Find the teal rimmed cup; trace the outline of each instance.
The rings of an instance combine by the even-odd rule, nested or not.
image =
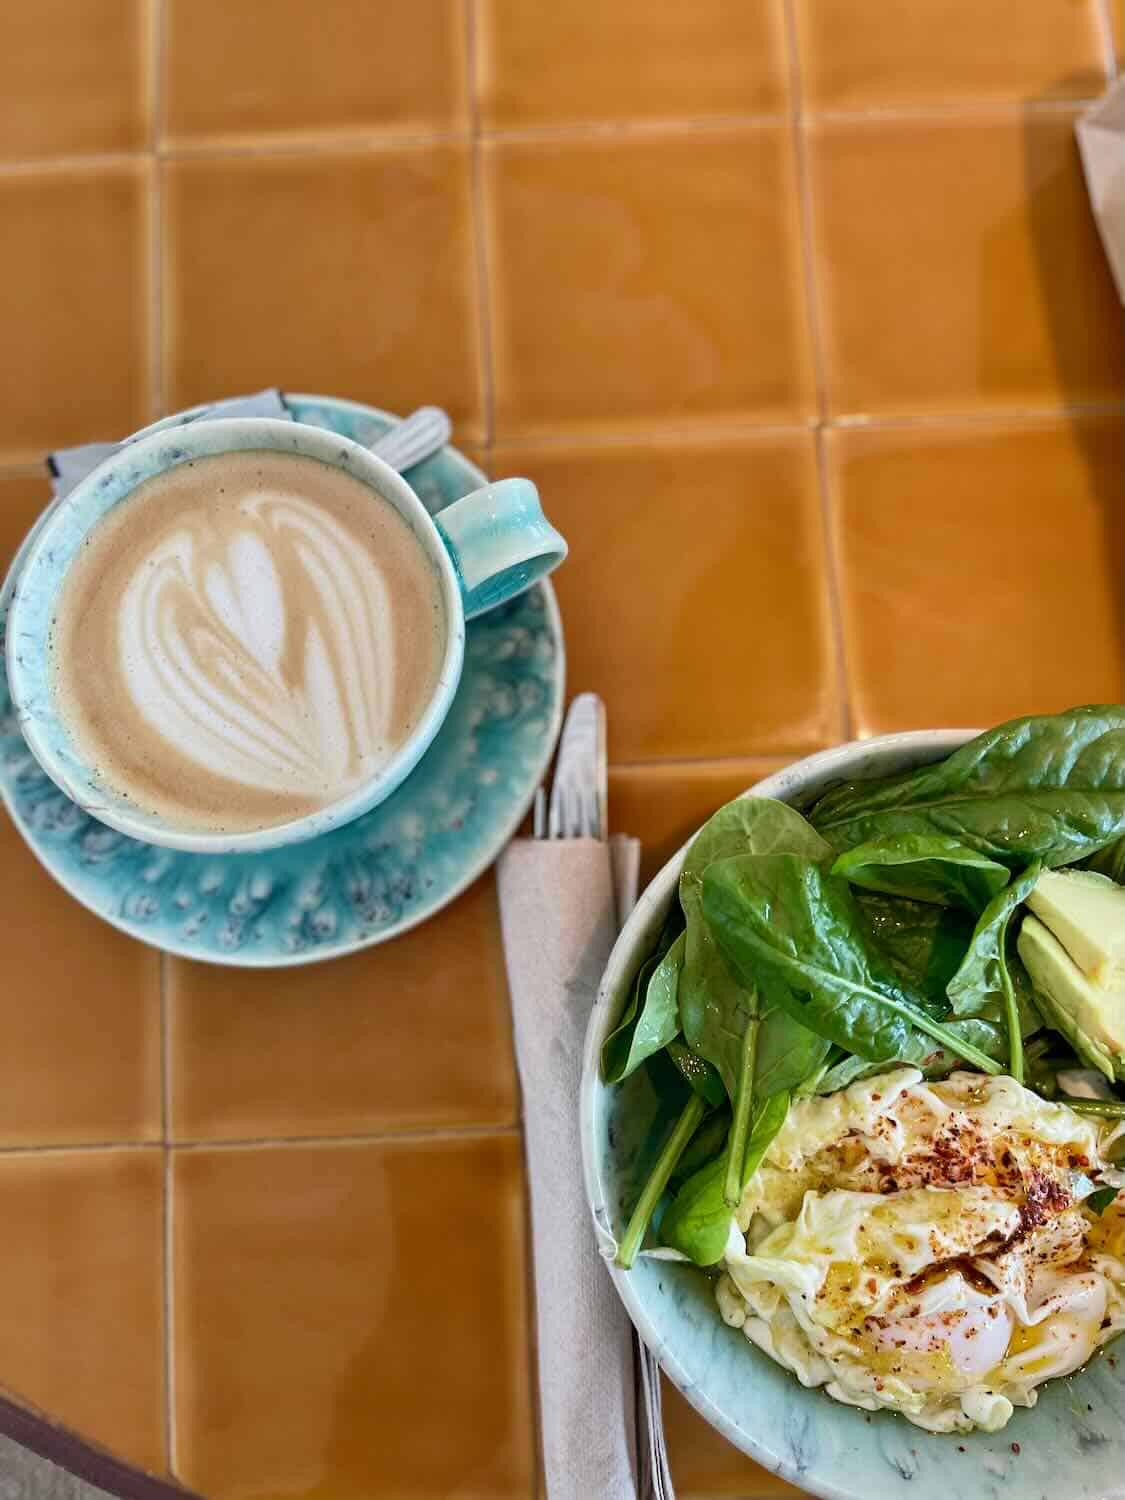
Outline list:
[[[523,478],[489,484],[448,506],[435,520],[402,476],[362,446],[344,437],[306,424],[263,418],[224,418],[153,432],[119,449],[54,506],[19,557],[7,627],[7,671],[12,698],[27,745],[51,779],[85,811],[120,832],[149,843],[197,853],[253,852],[312,839],[354,820],[387,798],[419,762],[446,717],[462,673],[466,621],[521,594],[565,559],[567,544],[542,513],[534,484]],[[313,458],[347,471],[372,490],[372,504],[390,504],[407,524],[434,571],[444,612],[444,646],[434,691],[413,732],[384,765],[340,799],[304,816],[259,830],[231,834],[180,827],[141,807],[97,776],[70,735],[54,698],[49,643],[62,585],[88,534],[120,505],[146,503],[138,488],[162,472],[197,459],[245,451],[271,451]]]

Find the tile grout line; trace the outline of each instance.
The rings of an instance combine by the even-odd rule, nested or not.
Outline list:
[[[660,426],[591,431],[576,426],[572,431],[535,432],[525,436],[515,433],[503,440],[471,439],[472,445],[483,452],[516,448],[545,454],[564,449],[606,450],[634,445],[700,446],[807,435],[818,430],[854,432],[909,431],[952,431],[961,428],[1005,428],[1051,424],[1072,418],[1120,417],[1125,406],[1124,397],[1097,401],[1072,402],[1053,405],[964,409],[889,415],[843,414],[819,423],[815,418],[787,423],[710,419],[690,427]],[[0,480],[43,477],[44,453],[25,459],[0,460]]]
[[[471,133],[471,183],[478,322],[483,410],[483,453],[485,473],[491,474],[495,437],[495,371],[481,119],[480,80],[480,13],[477,0],[465,0],[466,71]],[[524,1184],[522,1207],[524,1248],[523,1273],[526,1325],[524,1346],[525,1373],[529,1394],[531,1464],[528,1485],[528,1500],[534,1500],[538,1492],[542,1449],[536,1347],[534,1276],[530,1221],[530,1184],[526,1177],[522,1122],[523,1118],[522,1089],[517,1080],[517,1116],[510,1130],[519,1142]]]
[[[133,151],[51,155],[0,160],[0,176],[71,170],[96,170],[133,163],[153,155],[159,160],[219,160],[242,157],[301,156],[421,147],[474,141],[472,131],[371,129],[310,136],[238,138],[196,142],[170,142],[161,135],[153,145]],[[785,123],[785,114],[754,112],[721,116],[669,117],[647,120],[610,119],[549,126],[477,130],[478,140],[502,144],[553,145],[610,139],[650,139],[760,129]],[[947,122],[1028,114],[1077,113],[1097,101],[1090,96],[1054,99],[969,99],[946,105],[891,106],[807,111],[808,117],[830,124]]]
[[[150,146],[151,158],[149,252],[149,375],[150,421],[162,415],[164,398],[163,381],[163,177],[160,158],[160,145],[164,123],[164,92],[165,0],[152,0],[150,50],[151,123]]]
[[[192,1153],[213,1150],[227,1151],[245,1149],[284,1149],[294,1147],[313,1147],[320,1149],[336,1146],[353,1147],[483,1139],[487,1138],[519,1136],[521,1132],[519,1122],[508,1124],[474,1124],[440,1127],[424,1126],[337,1135],[283,1135],[246,1138],[186,1139],[169,1141],[168,1148],[171,1153]]]
[[[426,1125],[339,1134],[307,1134],[177,1139],[138,1141],[106,1140],[102,1141],[32,1145],[0,1144],[0,1158],[36,1155],[86,1154],[116,1152],[190,1152],[211,1150],[268,1149],[308,1146],[316,1147],[409,1144],[416,1142],[471,1140],[494,1137],[505,1138],[520,1134],[520,1124],[516,1123],[472,1123],[461,1125],[433,1126]]]
[[[481,385],[483,444],[486,450],[490,449],[495,437],[495,403],[493,350],[483,163],[480,119],[477,0],[465,0],[466,87],[470,122],[470,189],[476,280],[478,356]]]
[[[835,677],[838,700],[838,722],[842,741],[846,743],[856,738],[855,714],[849,689],[846,638],[843,616],[841,574],[836,537],[834,502],[829,477],[827,458],[827,431],[822,427],[816,434],[816,465],[821,504],[822,540],[828,577],[828,603],[835,648],[834,653]]]
[[[794,0],[784,0],[784,16],[790,81],[792,144],[796,164],[802,262],[806,295],[806,306],[813,356],[819,421],[815,437],[817,482],[833,665],[832,676],[836,700],[834,717],[837,730],[845,741],[854,737],[841,598],[841,580],[833,527],[832,502],[826,465],[824,429],[829,417],[829,394],[823,313],[819,293],[814,232],[814,202],[808,141],[804,126],[804,87]]]
[[[164,1381],[165,1458],[168,1473],[175,1474],[176,1440],[173,1340],[174,1336],[173,1307],[174,1258],[172,1238],[172,1170],[173,1154],[171,1140],[171,1017],[168,990],[168,980],[171,958],[165,953],[160,954],[161,1109],[163,1165],[163,1209],[162,1232],[163,1247]]]
[[[173,1150],[165,1144],[163,1155],[163,1289],[164,1351],[163,1370],[165,1397],[165,1462],[169,1475],[177,1474],[177,1440],[175,1407],[174,1314],[174,1275],[173,1214],[174,1210],[173,1189]]]

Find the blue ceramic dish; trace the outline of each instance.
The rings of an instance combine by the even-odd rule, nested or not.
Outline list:
[[[629,1315],[667,1374],[706,1419],[753,1459],[803,1489],[832,1500],[869,1500],[878,1495],[937,1500],[1125,1500],[1125,1340],[1099,1355],[1078,1375],[1044,1384],[1036,1408],[1017,1411],[1003,1432],[937,1437],[890,1412],[871,1414],[837,1403],[819,1390],[809,1390],[720,1319],[709,1277],[694,1267],[641,1257],[629,1273],[610,1268]],[[642,1068],[621,1087],[604,1087],[597,1073],[601,1044],[615,1025],[637,969],[655,942],[677,884],[683,849],[655,877],[633,912],[611,955],[588,1031],[580,1109],[587,1193],[602,1251],[611,1254],[653,1160],[650,1142],[659,1129],[656,1100]],[[923,731],[861,741],[810,757],[759,784],[752,793],[802,805],[839,780],[887,774],[942,759],[975,731]]]
[[[160,848],[129,838],[85,814],[43,773],[21,736],[4,679],[0,675],[0,792],[19,831],[46,868],[78,901],[132,936],[185,957],[246,966],[290,965],[331,957],[385,940],[418,924],[452,900],[489,866],[519,825],[550,760],[561,719],[564,682],[563,636],[553,589],[547,581],[466,626],[464,670],[450,712],[426,754],[405,782],[381,805],[348,825],[304,843],[258,853],[211,855]],[[295,418],[367,444],[396,420],[368,406],[323,397],[294,395],[284,398]],[[449,447],[408,473],[410,484],[432,514],[487,482],[483,473]],[[190,419],[202,410],[165,419],[160,428]],[[0,597],[0,648],[8,600]]]

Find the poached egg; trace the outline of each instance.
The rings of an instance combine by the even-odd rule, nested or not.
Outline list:
[[[1034,1406],[1042,1382],[1075,1371],[1125,1326],[1125,1192],[1099,1216],[1082,1204],[1098,1186],[1125,1186],[1106,1154],[1124,1127],[1077,1114],[1062,1104],[1045,1101],[1010,1078],[963,1073],[929,1084],[916,1069],[904,1066],[827,1097],[798,1100],[744,1193],[723,1259],[716,1295],[723,1318],[809,1386],[822,1386],[835,1399],[870,1410],[889,1407],[931,1431],[999,1430],[1017,1406]]]

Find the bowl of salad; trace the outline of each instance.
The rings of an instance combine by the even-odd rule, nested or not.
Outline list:
[[[1125,706],[1107,705],[1015,720],[986,732],[935,729],[859,741],[803,759],[718,810],[643,892],[611,955],[589,1028],[580,1103],[585,1174],[594,1234],[630,1316],[668,1375],[705,1418],[757,1461],[813,1494],[857,1500],[881,1482],[925,1499],[1057,1494],[1069,1500],[1125,1498],[1125,1343],[1114,1345],[1125,1324]]]

